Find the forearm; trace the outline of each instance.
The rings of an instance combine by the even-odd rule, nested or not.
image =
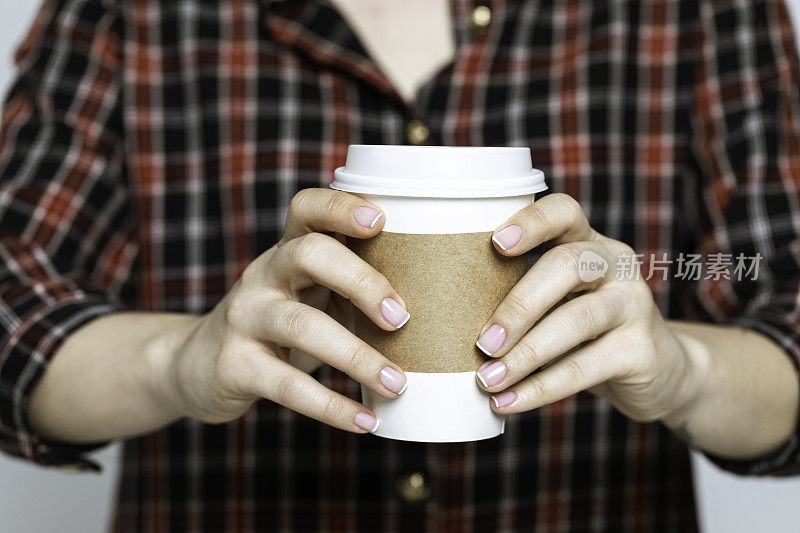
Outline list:
[[[96,319],[72,334],[57,351],[30,399],[29,420],[34,430],[43,437],[73,443],[88,443],[126,437],[151,432],[181,417],[176,401],[170,396],[169,373],[170,356],[187,338],[200,319],[193,315],[158,313],[119,313]]]
[[[747,459],[762,456],[776,449],[789,438],[797,423],[799,386],[797,372],[787,353],[771,340],[761,334],[744,328],[687,322],[670,321],[669,325],[681,341],[687,353],[689,361],[688,379],[695,380],[696,384],[694,397],[685,406],[664,419],[664,423],[689,444],[718,456],[731,459]]]

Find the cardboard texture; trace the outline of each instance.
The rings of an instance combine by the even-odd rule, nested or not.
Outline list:
[[[366,240],[348,239],[348,244],[354,252],[384,275],[403,298],[411,315],[410,319],[400,330],[387,332],[379,328],[360,311],[355,310],[355,328],[356,334],[406,371],[435,373],[475,371],[488,358],[475,345],[481,329],[502,299],[527,270],[527,257],[505,257],[496,252],[491,242],[492,232],[453,234],[413,234],[382,232],[376,237]]]

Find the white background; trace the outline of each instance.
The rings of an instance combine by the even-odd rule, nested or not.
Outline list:
[[[97,458],[104,466],[103,474],[77,474],[39,468],[0,455],[0,529],[5,532],[80,532],[91,533],[105,530],[115,489],[118,447],[113,446],[97,454]],[[760,531],[772,533],[800,532],[800,480],[740,479],[719,471],[697,455],[695,462],[697,477],[697,492],[703,529],[707,533],[744,533]],[[0,87],[4,90],[11,76],[11,53],[31,19],[38,3],[34,0],[0,0]],[[787,0],[796,22],[800,16],[800,0]]]

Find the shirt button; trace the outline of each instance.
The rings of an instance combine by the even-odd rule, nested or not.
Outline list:
[[[485,28],[491,23],[491,11],[489,7],[481,5],[474,9],[469,18],[469,23],[470,27],[477,30]]]
[[[398,494],[403,501],[409,504],[417,504],[425,502],[430,498],[431,490],[424,475],[420,472],[415,472],[402,475],[397,479],[395,487]]]
[[[419,119],[413,119],[408,124],[406,130],[406,138],[409,143],[413,145],[420,145],[426,142],[430,134],[428,128]]]

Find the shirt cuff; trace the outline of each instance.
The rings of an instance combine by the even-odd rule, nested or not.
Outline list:
[[[732,460],[718,457],[704,452],[705,456],[713,463],[723,469],[739,475],[758,476],[790,476],[800,474],[800,408],[794,431],[787,441],[778,449],[762,457],[748,460]],[[756,317],[752,315],[734,318],[733,324],[748,328],[763,334],[785,349],[798,370],[800,376],[800,330],[797,325],[788,321],[785,313],[762,310]],[[764,414],[769,417],[769,412]]]
[[[50,359],[64,341],[71,333],[95,318],[128,309],[122,303],[114,303],[95,295],[84,296],[60,301],[41,309],[30,316],[14,331],[9,334],[10,340],[6,346],[0,348],[0,450],[41,465],[69,467],[81,470],[100,470],[99,464],[85,457],[86,453],[103,446],[108,443],[77,445],[46,440],[35,434],[28,422],[28,404],[31,393],[41,377]]]

